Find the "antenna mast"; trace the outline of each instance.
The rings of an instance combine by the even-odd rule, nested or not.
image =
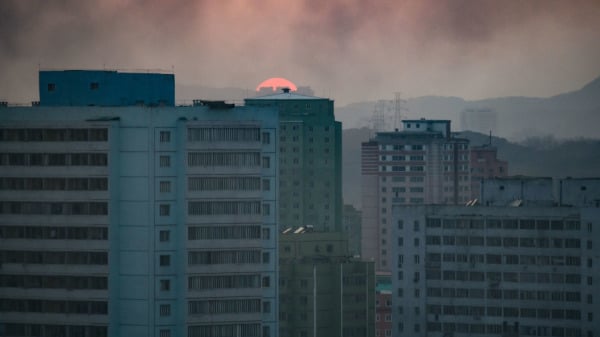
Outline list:
[[[407,111],[407,109],[402,105],[407,102],[401,98],[401,92],[395,92],[394,101],[394,130],[398,129],[402,119],[402,111]]]

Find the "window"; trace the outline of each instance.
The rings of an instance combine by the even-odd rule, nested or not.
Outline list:
[[[159,183],[160,189],[160,193],[167,193],[171,192],[171,182],[169,181],[160,181],[160,185]]]
[[[270,238],[270,229],[268,228],[263,228],[262,231],[262,239],[265,240],[269,240]]]
[[[169,316],[170,316],[171,312],[171,308],[170,304],[161,304],[159,308],[160,308],[160,316],[164,317]]]
[[[161,143],[166,143],[170,142],[170,138],[171,134],[170,131],[160,131],[159,135],[159,139]]]
[[[262,187],[263,191],[270,191],[270,180],[268,179],[263,179],[262,182]]]
[[[263,132],[262,135],[262,143],[265,144],[270,144],[270,133],[266,132]]]
[[[171,331],[167,329],[161,329],[160,332],[159,336],[162,337],[171,337]]]
[[[265,264],[270,262],[270,256],[269,252],[263,252],[262,255],[262,260],[264,264],[265,262]]]
[[[170,239],[170,231],[168,230],[161,230],[159,233],[159,238],[160,242],[168,242]]]
[[[99,88],[99,83],[97,82],[91,82],[90,85],[90,90],[98,90]]]
[[[166,155],[161,155],[159,159],[159,163],[160,167],[170,167],[170,156]]]
[[[270,287],[270,277],[268,276],[264,276],[262,279],[262,286],[263,288],[267,288]]]
[[[160,216],[169,216],[170,214],[170,205],[166,204],[161,204],[159,207],[159,212]]]
[[[262,215],[266,216],[270,215],[270,205],[268,204],[263,204],[262,207]]]
[[[47,88],[48,91],[51,92],[56,90],[56,84],[52,83],[48,83]]]
[[[160,290],[163,291],[169,291],[170,289],[170,280],[160,280]]]
[[[169,266],[170,264],[170,255],[160,255],[160,266]]]
[[[270,168],[270,158],[268,157],[262,157],[262,168]]]

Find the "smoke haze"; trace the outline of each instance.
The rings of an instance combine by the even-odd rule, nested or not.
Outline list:
[[[90,1],[72,0],[45,1],[25,0],[0,1],[0,99],[16,102],[24,102],[37,99],[37,68],[136,69],[174,69],[177,83],[218,87],[236,87],[253,90],[263,79],[277,76],[286,77],[298,85],[311,86],[317,95],[330,97],[340,104],[392,96],[393,91],[401,91],[405,96],[436,95],[458,96],[469,99],[511,95],[546,96],[576,89],[600,75],[600,2],[592,0],[558,1],[427,0],[381,1],[339,0],[265,1],[117,0]]]

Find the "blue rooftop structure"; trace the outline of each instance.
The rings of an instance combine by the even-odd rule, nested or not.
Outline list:
[[[174,106],[175,94],[174,74],[152,73],[135,73],[119,72],[112,70],[53,70],[53,71],[39,71],[39,90],[41,106],[131,106],[135,105],[156,106]]]

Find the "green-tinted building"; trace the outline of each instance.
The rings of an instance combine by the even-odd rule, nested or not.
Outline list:
[[[315,231],[342,231],[341,145],[341,122],[335,122],[333,100],[296,94],[284,89],[283,93],[246,99],[246,106],[277,106],[280,112],[279,165],[280,172],[279,197],[279,225],[282,230],[291,227],[303,227],[312,226]]]
[[[375,280],[374,263],[362,261],[349,257],[346,236],[341,233],[306,232],[302,227],[295,230],[289,229],[281,233],[279,240],[279,253],[280,263],[279,287],[280,305],[279,309],[280,337],[371,337],[375,335]]]

